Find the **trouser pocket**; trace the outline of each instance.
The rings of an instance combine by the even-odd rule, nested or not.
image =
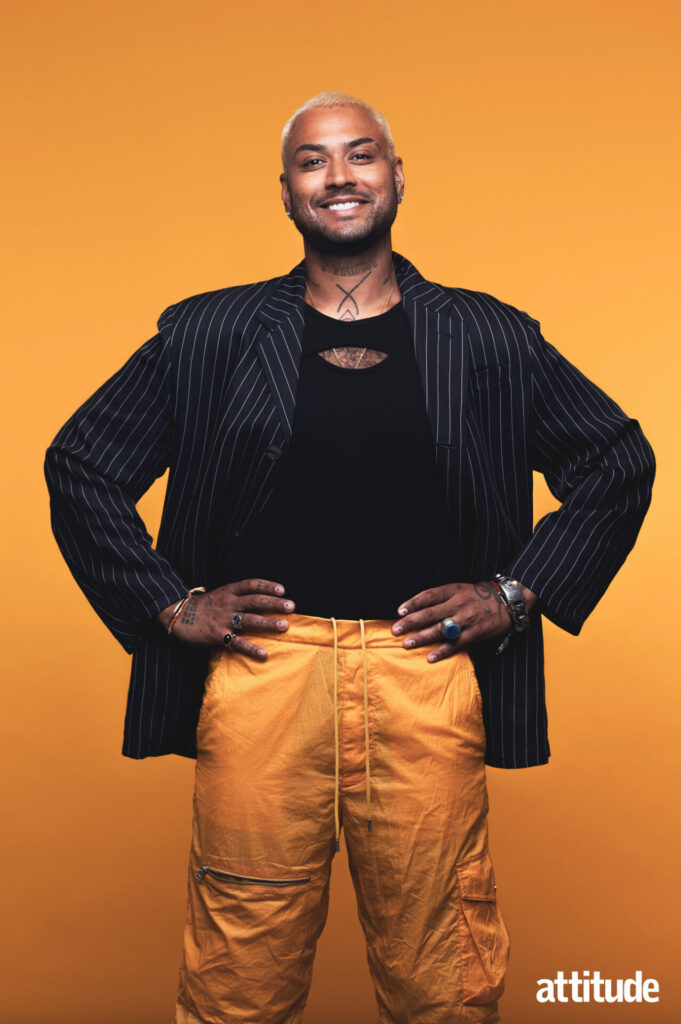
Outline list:
[[[208,875],[219,882],[232,883],[240,885],[252,885],[270,887],[283,887],[294,886],[309,883],[311,879],[311,875],[288,878],[260,877],[227,872],[202,863],[194,876],[199,883]]]
[[[504,918],[497,900],[493,868],[487,847],[482,853],[456,866],[458,894],[460,903],[459,934],[462,970],[463,1004],[483,1005],[494,1001],[502,995],[504,988],[504,978],[509,959],[510,941]]]

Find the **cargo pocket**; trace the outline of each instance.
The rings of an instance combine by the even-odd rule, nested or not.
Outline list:
[[[459,932],[462,971],[463,1003],[471,1005],[483,1005],[494,1001],[502,995],[504,988],[504,978],[508,963],[510,944],[508,933],[501,910],[497,902],[493,868],[488,850],[486,848],[481,854],[456,866],[458,891],[460,903]]]

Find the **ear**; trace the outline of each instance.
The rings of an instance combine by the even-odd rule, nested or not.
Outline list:
[[[281,195],[284,205],[288,208],[290,208],[290,192],[287,179],[285,172],[282,172],[279,177],[281,185]]]
[[[393,174],[398,192],[402,194],[405,182],[402,159],[400,157],[396,157],[393,162]]]

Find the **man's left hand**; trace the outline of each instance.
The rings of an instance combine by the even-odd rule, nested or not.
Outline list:
[[[439,644],[426,656],[429,662],[438,661],[466,648],[471,644],[505,634],[511,627],[510,616],[492,581],[474,584],[462,583],[449,584],[427,589],[399,605],[398,613],[402,618],[391,627],[394,635],[411,634],[404,639],[404,646],[409,649],[421,646]],[[446,616],[451,618],[461,627],[461,634],[456,641],[443,641],[440,623]],[[524,594],[527,608],[529,612],[537,598],[526,588]]]

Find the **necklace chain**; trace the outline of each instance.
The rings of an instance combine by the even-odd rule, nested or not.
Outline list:
[[[381,313],[385,313],[393,293],[396,281],[394,279],[383,309]],[[365,345],[353,369],[357,369],[363,358],[367,350]],[[307,280],[306,281],[306,290],[311,302],[312,306],[318,311],[311,294]],[[336,348],[332,347],[332,350],[340,366],[343,365]]]

